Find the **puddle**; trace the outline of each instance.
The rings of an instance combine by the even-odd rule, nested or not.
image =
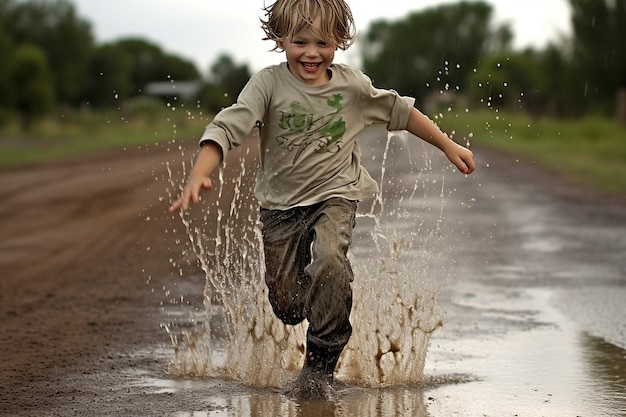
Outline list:
[[[153,394],[170,393],[174,399],[183,394],[188,395],[192,391],[194,397],[201,400],[203,406],[196,409],[181,411],[170,414],[170,416],[212,416],[245,417],[274,416],[343,416],[364,417],[427,416],[427,404],[430,400],[425,396],[423,387],[414,387],[375,389],[338,384],[332,400],[299,400],[292,397],[278,389],[260,388],[253,388],[228,380],[214,379],[178,379],[174,380],[156,379],[144,376],[140,378],[140,388],[150,390]]]
[[[480,294],[474,301],[473,306],[482,305],[478,313],[465,315],[468,306],[462,306],[450,321],[454,324],[445,338],[442,332],[433,339],[426,373],[449,372],[469,373],[476,376],[477,381],[470,384],[438,387],[430,393],[439,400],[432,403],[428,410],[435,416],[461,415],[466,416],[538,415],[561,416],[621,416],[626,409],[625,380],[626,351],[587,334],[575,323],[553,306],[553,291],[548,289],[525,290],[523,297],[510,297],[495,288],[475,288],[475,292]],[[487,313],[499,295],[500,303],[507,306],[508,314],[499,317],[500,323]],[[456,332],[457,328],[470,327],[474,330]]]

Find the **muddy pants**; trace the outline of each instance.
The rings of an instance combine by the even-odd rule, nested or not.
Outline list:
[[[266,269],[265,279],[269,292],[269,300],[277,316],[286,324],[295,325],[307,319],[309,323],[307,334],[307,349],[321,349],[340,353],[349,340],[352,330],[349,320],[352,303],[352,292],[350,284],[353,279],[353,272],[346,254],[351,243],[352,231],[355,224],[356,202],[336,197],[311,206],[293,208],[285,211],[261,209],[260,217],[263,224],[263,235]]]

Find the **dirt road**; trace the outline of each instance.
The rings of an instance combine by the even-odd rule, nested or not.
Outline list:
[[[150,291],[168,284],[167,279],[177,272],[168,260],[181,251],[173,250],[174,238],[163,236],[175,217],[166,213],[168,177],[165,163],[179,164],[184,159],[180,151],[155,146],[151,149],[119,151],[0,171],[0,320],[1,326],[0,349],[0,415],[52,415],[61,404],[59,415],[75,408],[78,414],[99,409],[98,398],[114,386],[106,375],[108,371],[141,365],[150,368],[165,366],[153,358],[129,357],[135,347],[167,340],[154,313],[164,298],[162,291]],[[127,414],[117,411],[132,406],[133,401],[127,399],[107,405],[106,414]],[[145,404],[137,404],[138,409],[150,413]]]

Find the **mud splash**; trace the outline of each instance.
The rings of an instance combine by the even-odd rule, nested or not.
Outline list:
[[[437,298],[446,276],[432,278],[432,262],[440,224],[443,220],[445,186],[427,163],[428,155],[415,155],[415,147],[407,146],[406,137],[386,134],[376,130],[365,134],[364,142],[373,144],[369,152],[363,152],[365,164],[374,176],[378,176],[382,191],[375,200],[361,203],[351,256],[355,274],[353,311],[351,317],[354,329],[353,335],[340,360],[336,375],[339,381],[366,387],[390,387],[404,385],[421,385],[424,381],[424,366],[430,336],[442,323],[443,316],[437,307]],[[251,193],[254,164],[249,156],[236,161],[238,174],[228,178],[224,169],[220,169],[216,201],[203,208],[203,215],[196,219],[186,213],[180,214],[188,239],[186,249],[198,262],[205,274],[204,314],[196,314],[190,325],[181,328],[170,323],[162,324],[171,337],[174,352],[168,372],[177,377],[202,377],[231,379],[255,387],[280,387],[291,381],[303,362],[306,325],[286,326],[275,317],[268,302],[263,277],[264,267],[261,235],[257,215],[257,202]],[[403,178],[385,179],[385,166],[388,159],[403,166]],[[440,207],[429,207],[425,194],[439,192]],[[170,171],[171,197],[180,191]],[[225,195],[225,181],[233,181],[233,195]],[[204,229],[208,223],[216,226],[210,230]],[[428,153],[424,147],[416,152]]]

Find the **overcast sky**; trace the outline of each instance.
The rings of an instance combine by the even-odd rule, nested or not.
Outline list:
[[[227,52],[239,63],[247,63],[253,72],[283,60],[283,55],[268,51],[273,47],[272,42],[260,40],[264,35],[260,27],[259,20],[264,14],[262,10],[264,0],[73,0],[80,16],[90,21],[98,44],[130,36],[139,36],[157,44],[166,51],[194,61],[204,74],[219,54]],[[536,46],[541,47],[570,33],[570,9],[568,0],[487,0],[494,8],[496,23],[509,22],[515,34],[514,47]],[[370,22],[381,18],[394,20],[402,17],[412,11],[446,3],[455,3],[459,0],[393,0],[381,1],[351,0],[350,4],[358,31],[366,31]],[[339,62],[358,65],[358,39],[356,45],[344,53],[340,51],[335,59]],[[272,0],[265,0],[266,4],[271,4]]]

